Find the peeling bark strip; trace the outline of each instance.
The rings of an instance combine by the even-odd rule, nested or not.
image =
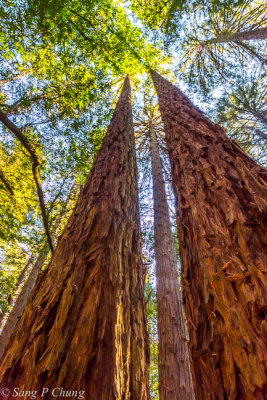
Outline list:
[[[265,272],[267,260],[266,249],[266,181],[266,172],[246,155],[235,142],[229,140],[222,128],[209,121],[178,89],[152,70],[152,77],[158,94],[161,113],[165,128],[167,145],[171,162],[173,184],[179,212],[177,219],[182,267],[184,298],[190,334],[190,344],[193,360],[196,383],[195,391],[198,400],[264,400],[267,390],[266,358],[267,354],[266,346],[267,328],[266,309],[267,285]]]
[[[145,272],[141,261],[136,167],[130,98],[130,83],[127,77],[105,138],[90,174],[55,251],[50,265],[38,280],[14,335],[11,339],[0,368],[1,387],[38,390],[43,387],[62,387],[66,390],[85,390],[85,397],[89,400],[145,400],[149,398],[147,385],[148,351],[146,340],[144,302],[144,284]]]
[[[171,227],[161,160],[158,148],[158,144],[153,125],[151,123],[149,128],[150,138],[150,147],[152,170],[154,207],[154,234],[156,266],[157,288],[158,333],[159,383],[159,396],[160,400],[194,400],[195,398],[192,379],[190,369],[190,362],[186,332],[186,325],[183,312],[182,295],[179,281],[177,264]]]

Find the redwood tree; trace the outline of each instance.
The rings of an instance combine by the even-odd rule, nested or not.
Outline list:
[[[175,253],[173,235],[171,228],[166,192],[162,168],[162,163],[159,151],[157,139],[154,129],[153,120],[150,120],[148,129],[150,138],[150,148],[152,171],[153,188],[154,210],[154,234],[157,284],[156,292],[157,302],[158,328],[158,353],[159,385],[159,400],[194,400],[195,398],[191,373],[186,330],[186,325],[183,310],[182,297],[178,273],[177,259]]]
[[[120,399],[143,400],[148,399],[147,382],[147,351],[144,305],[144,269],[140,256],[140,242],[136,167],[130,98],[130,83],[127,77],[123,89],[101,148],[72,214],[60,239],[49,266],[38,280],[17,328],[16,334],[12,336],[0,367],[1,385],[10,388],[10,399],[14,386],[25,390],[62,387],[66,390],[84,390],[86,399],[95,400]],[[47,393],[45,399],[51,399],[51,393]]]
[[[182,92],[158,74],[152,70],[152,77],[158,94],[160,109],[165,129],[167,145],[171,163],[173,185],[177,203],[177,225],[178,225],[184,297],[186,313],[189,324],[190,342],[196,380],[196,396],[198,400],[264,399],[267,391],[266,358],[267,353],[266,344],[267,331],[266,308],[267,289],[266,274],[266,209],[267,203],[266,172],[245,154],[236,143],[228,139],[223,129],[206,118],[187,98]]]

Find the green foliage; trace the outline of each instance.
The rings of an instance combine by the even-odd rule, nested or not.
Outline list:
[[[117,2],[112,0],[84,2],[73,0],[65,1],[64,5],[56,0],[48,2],[41,0],[29,1],[22,14],[27,23],[40,39],[40,46],[32,57],[39,60],[40,66],[44,58],[49,53],[53,63],[49,59],[49,65],[67,64],[69,73],[69,66],[87,70],[91,67],[94,72],[101,70],[105,74],[109,71],[118,76],[127,73],[134,74],[143,69],[142,65],[148,65],[153,68],[162,61],[159,50],[146,43],[140,29],[132,25],[125,14],[124,7]],[[60,68],[57,74],[61,74]]]
[[[172,5],[172,1],[168,0],[163,1],[151,0],[153,1],[147,0],[132,0],[131,5],[132,9],[138,17],[141,20],[151,29],[156,29],[161,27],[163,23],[166,19],[169,13],[170,9]],[[180,3],[182,2],[177,2]]]
[[[181,55],[180,72],[183,79],[187,80],[190,85],[196,87],[205,93],[207,93],[220,83],[223,85],[229,84],[229,81],[238,79],[238,72],[240,64],[245,68],[249,69],[252,61],[259,63],[264,62],[264,50],[266,47],[262,41],[245,42],[232,40],[226,41],[219,41],[225,38],[231,38],[232,33],[240,32],[261,27],[266,17],[267,10],[265,6],[256,2],[247,2],[240,6],[226,3],[220,7],[216,5],[212,7],[207,6],[202,9],[195,12],[193,17],[197,23],[187,23],[184,29],[183,37],[180,42],[182,51]]]
[[[266,26],[266,16],[267,8],[263,1],[234,0],[224,1],[216,0],[207,2],[199,1],[187,1],[182,3],[174,1],[159,1],[151,8],[151,3],[144,0],[133,0],[131,3],[132,9],[148,28],[152,29],[155,36],[160,36],[167,47],[171,48],[177,65],[175,70],[183,85],[186,83],[189,97],[199,101],[201,109],[205,101],[204,109],[210,117],[227,128],[229,136],[234,139],[254,158],[262,163],[266,163],[266,90],[266,65],[265,61],[266,45],[263,40],[242,41],[232,40],[231,36],[236,32],[244,32],[257,29]]]
[[[267,138],[267,120],[266,116],[267,106],[267,96],[266,85],[262,85],[265,79],[263,69],[252,69],[247,71],[243,71],[243,75],[232,85],[231,90],[223,95],[218,99],[211,116],[215,121],[226,128],[229,136],[233,139],[238,142],[241,147],[252,157],[262,164],[266,166]]]

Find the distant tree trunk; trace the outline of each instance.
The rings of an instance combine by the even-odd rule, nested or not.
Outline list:
[[[51,388],[61,387],[65,390],[74,390],[85,391],[84,397],[89,400],[145,400],[149,398],[147,383],[148,357],[148,348],[145,324],[144,289],[145,270],[141,261],[138,207],[137,178],[130,98],[130,83],[127,77],[123,89],[102,145],[86,183],[79,196],[77,203],[58,244],[49,266],[38,280],[21,319],[5,353],[0,367],[1,387],[6,386],[11,390],[10,399],[14,387],[39,390],[44,387]],[[47,393],[43,399],[51,399],[51,393]]]
[[[26,263],[26,264],[19,275],[19,276],[16,283],[15,288],[13,295],[10,295],[8,299],[8,304],[11,308],[14,306],[16,298],[17,298],[19,293],[21,289],[21,287],[28,273],[31,269],[34,257],[35,256],[31,255]],[[2,329],[5,320],[6,313],[1,320],[0,318],[0,329]],[[0,337],[0,358],[1,356],[1,335]]]
[[[164,179],[162,169],[162,164],[158,148],[157,140],[152,122],[149,127],[150,139],[150,148],[152,168],[154,208],[154,232],[157,286],[156,292],[157,298],[158,322],[158,327],[159,391],[159,400],[194,400],[195,398],[191,373],[190,370],[190,360],[186,335],[186,324],[183,311],[182,297],[178,273],[177,259],[175,254],[173,237],[169,215]]]
[[[267,391],[265,358],[267,353],[266,345],[267,329],[266,309],[267,285],[265,272],[267,263],[266,246],[266,172],[245,154],[235,142],[229,140],[222,128],[209,121],[186,97],[182,92],[152,70],[152,77],[158,94],[160,109],[165,128],[166,140],[171,163],[173,185],[177,203],[178,214],[177,221],[179,237],[185,307],[190,333],[190,342],[196,382],[195,392],[198,400],[256,400],[264,400]]]
[[[15,331],[16,325],[22,315],[27,303],[29,297],[34,287],[38,277],[50,252],[49,246],[45,243],[39,252],[38,257],[32,266],[33,257],[30,258],[18,279],[17,286],[14,295],[9,303],[12,308],[7,318],[3,318],[2,322],[5,322],[3,330],[0,336],[0,359],[2,356],[6,346],[11,336]],[[54,226],[53,232],[51,236],[54,242],[56,241],[59,235],[61,228],[63,212],[58,216]],[[75,190],[75,182],[71,189],[64,208],[65,213],[68,211],[72,200],[73,191]],[[30,271],[26,281],[24,283],[27,273]]]
[[[20,274],[16,283],[16,288],[14,294],[10,299],[9,304],[12,308],[13,306],[23,283],[28,273],[31,268],[34,259],[34,255],[31,255],[28,260],[25,266],[22,270]]]
[[[12,334],[14,333],[16,325],[22,315],[27,303],[29,297],[33,289],[39,274],[49,253],[49,247],[46,245],[42,250],[39,255],[33,266],[29,275],[20,292],[19,291],[14,299],[14,304],[7,318],[0,337],[0,358],[2,357],[8,342]]]
[[[263,40],[267,39],[267,27],[263,27],[265,28],[260,28],[243,31],[236,32],[232,33],[224,33],[220,35],[217,37],[205,41],[205,43],[218,43],[235,42],[239,41],[256,40]]]

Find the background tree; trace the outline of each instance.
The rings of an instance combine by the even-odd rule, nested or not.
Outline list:
[[[196,380],[196,395],[198,399],[236,399],[242,397],[249,399],[261,399],[266,391],[266,368],[263,361],[266,350],[265,336],[266,316],[265,310],[266,292],[265,272],[266,258],[264,238],[266,207],[266,172],[245,154],[234,142],[230,142],[222,128],[214,124],[182,94],[182,92],[155,72],[151,72],[158,95],[160,108],[165,128],[167,145],[171,163],[173,184],[178,212],[177,222],[179,234],[179,246],[181,258],[185,306],[190,334],[190,342]]]
[[[186,323],[184,317],[182,298],[178,274],[177,261],[174,247],[174,243],[169,216],[166,193],[158,144],[155,129],[155,124],[153,110],[148,117],[148,132],[150,143],[150,150],[152,170],[154,208],[154,233],[156,265],[157,287],[158,332],[159,340],[158,350],[159,358],[159,399],[195,399],[194,395],[193,382],[190,369],[190,359],[187,346],[186,327]]]
[[[255,88],[255,81],[257,81],[257,89],[266,87],[266,41],[257,39],[253,35],[253,40],[238,40],[232,35],[237,35],[241,32],[254,32],[258,29],[262,32],[266,32],[266,17],[267,7],[260,1],[228,1],[224,2],[212,1],[208,2],[198,1],[179,2],[175,1],[163,1],[151,8],[151,3],[144,0],[133,0],[132,9],[145,24],[156,38],[160,37],[168,49],[175,57],[173,61],[173,69],[183,88],[190,96],[194,91],[194,101],[201,106],[210,117],[214,119],[214,112],[217,120],[221,122],[224,118],[224,112],[221,103],[226,102],[234,109],[233,97],[238,97],[239,104],[241,109],[246,109],[248,101],[244,96],[240,96],[240,88],[245,87],[252,105]],[[235,140],[256,159],[264,163],[265,148],[264,141],[260,141],[255,129],[251,129],[250,113],[235,110],[236,116],[235,120],[242,119],[241,124],[237,122],[235,131],[229,129],[229,135],[235,135]],[[261,99],[256,107],[258,111],[262,116],[266,110]],[[258,133],[261,135],[262,129],[256,127]]]
[[[263,84],[265,71],[261,69],[252,69],[249,71],[243,71],[239,79],[233,83],[231,90],[219,97],[214,108],[210,114],[214,120],[227,129],[229,137],[233,139],[251,156],[263,165],[266,165],[267,125],[266,113],[267,111],[267,97],[266,88]]]
[[[139,29],[130,23],[122,6],[112,1],[92,2],[85,5],[77,1],[65,3],[64,7],[58,2],[26,1],[14,1],[7,6],[6,2],[0,2],[1,29],[0,52],[0,101],[2,110],[15,125],[19,126],[33,147],[37,150],[42,162],[40,171],[43,181],[44,196],[48,212],[48,226],[52,226],[57,216],[57,211],[66,200],[75,175],[82,184],[91,166],[94,155],[99,146],[111,115],[112,105],[116,98],[120,76],[129,70],[133,72],[140,69],[140,51],[147,61],[160,58],[160,51],[145,41]],[[20,215],[18,207],[12,218],[17,230],[11,229],[11,214],[8,209],[14,199],[5,192],[3,213],[10,216],[7,221],[5,236],[15,233],[13,246],[24,246],[30,252],[36,252],[35,248],[42,237],[40,222],[40,213],[35,207],[34,212],[29,206],[28,199],[21,197],[24,204],[24,214]],[[6,241],[1,244],[1,260],[7,271],[23,269],[26,260],[16,267],[5,261],[7,254]],[[0,132],[3,149],[8,151],[13,142],[9,132],[4,129]],[[8,175],[5,171],[4,181],[8,184]],[[1,180],[1,189],[8,190]],[[23,183],[17,180],[17,184],[23,188]],[[31,221],[31,229],[27,228]]]
[[[169,176],[168,160],[166,160],[166,151],[163,140],[164,133],[160,121],[160,116],[154,103],[154,94],[151,90],[151,81],[147,80],[142,90],[144,97],[144,104],[140,105],[140,91],[136,103],[136,113],[135,117],[136,135],[138,145],[141,201],[141,211],[144,240],[144,253],[148,262],[150,273],[150,279],[147,283],[147,295],[150,337],[151,341],[151,354],[150,379],[153,398],[178,398],[183,397],[190,399],[194,398],[186,339],[186,331],[181,294],[179,290],[177,255],[174,248],[174,235],[169,217],[168,205],[169,195],[169,187],[166,193],[163,175],[163,166],[160,158],[159,151],[163,154],[164,164],[168,178]],[[157,381],[159,385],[159,395],[157,391]],[[154,200],[154,209],[150,206]],[[153,183],[153,197],[152,194],[152,187],[151,179]],[[153,299],[157,293],[157,301]]]

